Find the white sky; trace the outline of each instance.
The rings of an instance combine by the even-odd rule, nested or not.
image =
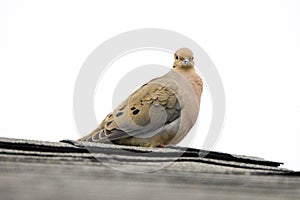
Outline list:
[[[68,1],[64,0],[54,1],[28,1],[1,0],[0,5],[0,121],[0,137],[7,137],[57,141],[67,138],[74,139],[78,137],[73,118],[73,92],[77,74],[88,55],[100,44],[113,36],[126,31],[141,28],[162,28],[172,30],[183,34],[195,41],[206,51],[216,65],[224,84],[226,96],[226,119],[221,137],[214,150],[231,153],[250,155],[285,162],[285,167],[300,170],[299,144],[300,96],[299,92],[300,56],[300,6],[299,1],[261,1],[223,1],[199,1],[154,1]],[[207,125],[211,116],[209,94],[204,94],[206,99],[202,106],[206,105],[201,115]],[[95,108],[100,121],[111,106],[111,96],[107,105],[101,106],[107,103],[96,103]],[[201,147],[201,135],[192,146]]]

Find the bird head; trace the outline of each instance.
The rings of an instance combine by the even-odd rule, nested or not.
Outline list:
[[[186,48],[182,48],[178,50],[177,50],[174,55],[174,61],[173,68],[182,69],[186,70],[190,69],[194,67],[194,63],[193,58],[194,60],[193,53],[190,49]]]

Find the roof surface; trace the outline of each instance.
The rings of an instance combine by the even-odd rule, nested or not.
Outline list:
[[[197,149],[186,149],[181,147],[151,148],[132,147],[115,145],[68,141],[62,142],[49,142],[0,138],[0,193],[1,199],[127,199],[156,199],[160,198],[185,199],[279,199],[300,199],[300,182],[299,173],[279,167],[282,163],[269,161],[259,158],[235,155],[217,152],[209,152]]]

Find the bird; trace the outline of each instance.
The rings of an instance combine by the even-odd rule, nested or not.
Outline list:
[[[105,117],[98,127],[90,133],[77,141],[90,142],[110,143],[118,145],[138,146],[147,147],[164,147],[168,145],[176,145],[186,136],[197,120],[200,108],[200,104],[203,87],[203,81],[197,73],[195,69],[193,52],[188,48],[181,48],[174,52],[174,61],[173,66],[168,73],[160,77],[154,79],[143,85],[136,90],[124,101]]]

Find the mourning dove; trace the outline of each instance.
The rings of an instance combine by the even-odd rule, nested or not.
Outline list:
[[[173,68],[166,74],[143,85],[134,92],[112,112],[108,114],[99,126],[89,134],[79,139],[79,141],[100,142],[104,143],[111,142],[115,144],[136,146],[153,147],[178,144],[186,135],[193,126],[197,119],[200,107],[200,100],[203,88],[203,83],[201,79],[195,71],[194,67],[193,54],[191,50],[187,48],[181,48],[175,52]]]

